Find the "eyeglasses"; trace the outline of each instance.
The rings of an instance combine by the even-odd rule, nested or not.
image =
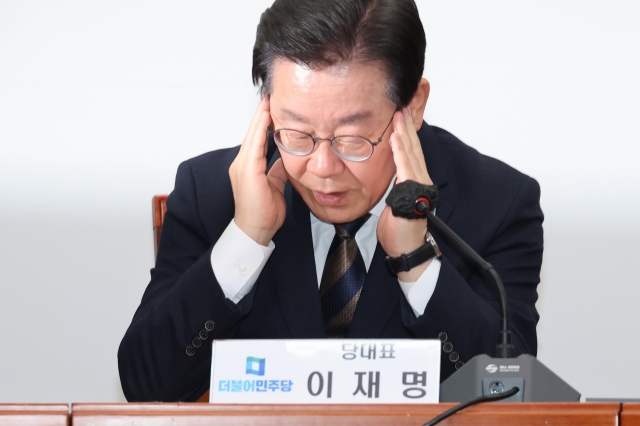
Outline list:
[[[290,154],[297,156],[302,156],[310,154],[314,149],[317,142],[324,140],[330,141],[332,149],[339,157],[345,160],[356,162],[364,161],[372,156],[375,146],[381,143],[383,137],[393,120],[393,115],[380,137],[374,142],[363,136],[351,135],[341,135],[330,138],[320,138],[314,137],[310,134],[293,129],[281,128],[274,131],[269,128],[268,133],[273,135],[275,141],[279,148]]]

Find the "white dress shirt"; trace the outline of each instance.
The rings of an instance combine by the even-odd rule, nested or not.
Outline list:
[[[226,297],[237,303],[252,289],[275,247],[272,240],[268,246],[262,246],[244,233],[232,220],[214,246],[211,256],[212,269]],[[416,282],[405,282],[398,280],[400,286],[416,317],[421,316],[435,289],[441,266],[441,262],[435,257]],[[370,211],[371,216],[357,233],[355,238],[368,272],[377,243],[376,231],[379,218],[386,205],[384,201],[396,179],[392,179],[386,194],[382,198]],[[322,221],[311,214],[311,227],[317,276],[319,287],[328,252],[335,234],[334,225]]]

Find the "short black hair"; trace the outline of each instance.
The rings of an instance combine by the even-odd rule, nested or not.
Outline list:
[[[315,69],[319,69],[343,62],[378,62],[387,76],[387,97],[398,107],[406,106],[415,94],[424,70],[426,42],[424,30],[414,0],[277,0],[262,15],[258,26],[253,53],[252,77],[254,85],[260,86],[261,95],[267,95],[271,89],[271,73],[274,60],[281,58]]]

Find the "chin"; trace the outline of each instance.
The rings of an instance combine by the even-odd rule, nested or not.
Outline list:
[[[367,211],[360,212],[361,209],[355,209],[348,206],[341,208],[329,208],[322,206],[316,206],[318,205],[310,206],[308,205],[312,213],[319,219],[327,223],[348,223],[364,215]]]

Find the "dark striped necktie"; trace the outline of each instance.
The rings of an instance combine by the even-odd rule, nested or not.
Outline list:
[[[369,218],[371,214],[368,214],[350,223],[334,225],[336,232],[328,253],[319,289],[322,307],[325,329],[328,337],[339,338],[347,335],[353,316],[366,276],[366,268],[355,239],[356,233]]]

